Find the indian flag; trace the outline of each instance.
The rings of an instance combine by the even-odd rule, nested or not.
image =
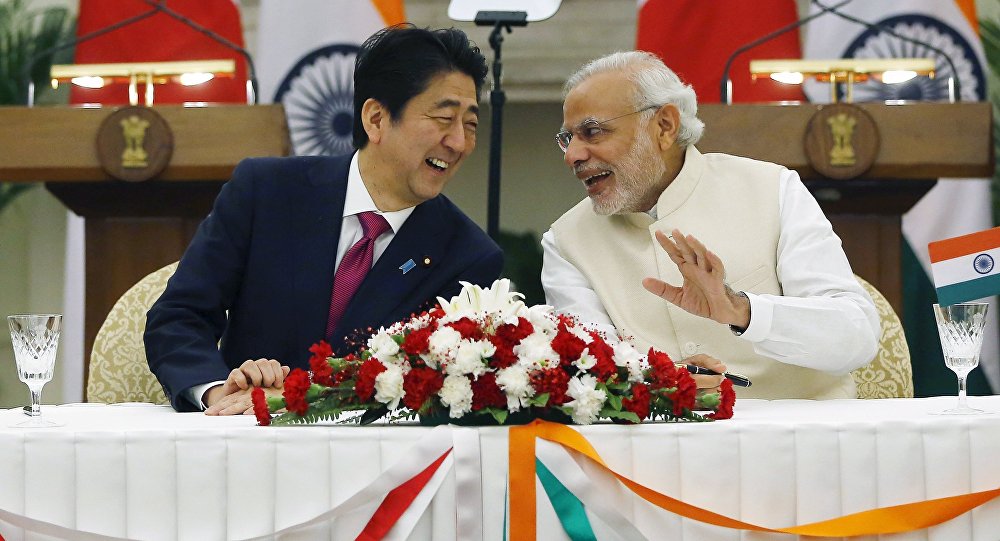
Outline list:
[[[1000,227],[979,232],[929,243],[928,248],[939,304],[948,305],[987,297],[1000,293],[1000,265],[996,265],[1000,258]]]
[[[353,77],[355,60],[361,44],[371,35],[382,28],[405,22],[404,0],[262,0],[259,7],[257,49],[257,72],[262,103],[282,103],[286,114],[293,153],[297,155],[342,155],[352,152],[353,95],[354,89]]]

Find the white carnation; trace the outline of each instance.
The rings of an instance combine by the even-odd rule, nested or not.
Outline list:
[[[580,358],[573,363],[576,367],[583,371],[586,371],[595,366],[597,360],[594,356],[589,353],[589,348],[585,348],[581,353]]]
[[[459,418],[471,411],[473,394],[470,381],[466,376],[450,375],[445,378],[441,389],[438,394],[442,403],[450,407],[450,412],[449,414],[451,418]]]
[[[518,356],[518,364],[527,369],[534,369],[547,368],[554,364],[558,364],[559,360],[559,355],[552,349],[550,339],[546,334],[537,331],[521,340],[519,344],[513,348],[513,353]]]
[[[648,362],[645,357],[638,352],[629,342],[621,341],[614,345],[614,358],[616,365],[626,367],[629,374],[628,379],[632,382],[640,382],[644,380],[643,373],[649,367]]]
[[[590,424],[595,421],[606,400],[606,392],[596,389],[597,379],[590,375],[571,378],[568,385],[567,395],[574,399],[565,404],[573,410],[572,417],[574,422],[578,424]]]
[[[509,411],[515,412],[528,405],[527,400],[535,394],[534,388],[530,384],[529,372],[523,367],[516,364],[509,367],[502,369],[497,373],[496,382],[499,388],[504,391],[507,399]]]
[[[454,358],[446,367],[447,374],[452,375],[472,375],[476,378],[488,370],[486,359],[494,354],[496,350],[494,345],[487,341],[474,341],[462,340],[459,344]]]
[[[370,353],[384,364],[389,364],[399,362],[394,358],[399,351],[399,346],[386,329],[382,328],[380,331],[368,340],[367,345]]]
[[[396,409],[400,400],[404,396],[403,383],[403,370],[396,365],[391,364],[386,366],[386,370],[378,374],[375,379],[375,399],[380,402],[388,405],[389,409]]]
[[[429,355],[436,360],[446,363],[453,359],[457,348],[462,339],[461,334],[451,327],[443,326],[435,330],[429,338]],[[436,361],[431,368],[436,368],[438,363]]]

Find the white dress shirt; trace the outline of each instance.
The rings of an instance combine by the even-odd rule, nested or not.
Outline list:
[[[879,316],[869,296],[858,283],[842,250],[840,239],[833,233],[818,204],[793,170],[784,170],[779,179],[779,241],[777,249],[777,276],[784,295],[759,295],[747,293],[751,307],[751,321],[741,338],[751,342],[756,353],[787,363],[834,373],[846,373],[869,362],[876,353],[867,344],[877,344],[880,328]],[[614,338],[617,333],[613,323],[586,277],[561,255],[550,229],[542,236],[543,258],[542,280],[547,302],[558,310],[573,314]]]
[[[362,179],[358,163],[358,154],[356,151],[350,163],[345,197],[343,214],[334,271],[338,268],[346,252],[363,237],[363,229],[357,215],[366,211],[371,211],[382,215],[391,227],[376,239],[373,256],[373,265],[384,252],[394,237],[412,213],[415,207],[411,207],[397,211],[389,212],[379,211],[365,185]],[[189,399],[205,409],[204,395],[212,387],[223,384],[224,380],[194,386],[187,390]]]

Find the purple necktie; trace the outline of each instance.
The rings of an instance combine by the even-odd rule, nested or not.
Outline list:
[[[328,319],[326,330],[326,336],[331,337],[347,306],[372,266],[375,242],[379,236],[391,228],[383,216],[371,211],[366,211],[357,215],[363,230],[363,236],[346,252],[335,274]]]

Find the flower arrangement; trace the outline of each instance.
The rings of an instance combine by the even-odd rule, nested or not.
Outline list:
[[[388,415],[391,420],[419,417],[463,424],[510,424],[538,417],[586,425],[601,419],[637,424],[645,420],[700,421],[731,418],[735,397],[730,380],[724,379],[719,392],[700,393],[687,369],[677,366],[667,354],[650,349],[644,356],[626,341],[613,341],[544,305],[526,306],[507,280],[498,280],[487,290],[464,282],[462,292],[449,301],[440,298],[438,307],[375,333],[360,354],[337,359],[326,342],[311,346],[310,372],[295,368],[285,380],[283,396],[267,398],[259,387],[252,392],[254,409],[260,425],[331,421],[368,423]],[[287,412],[272,418],[270,414],[283,409]]]

